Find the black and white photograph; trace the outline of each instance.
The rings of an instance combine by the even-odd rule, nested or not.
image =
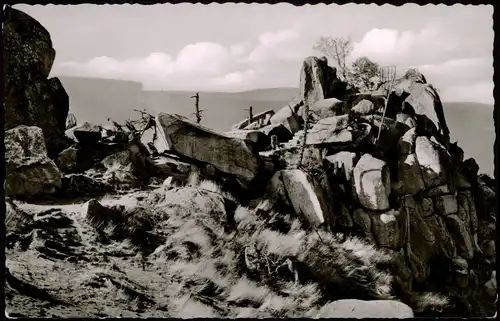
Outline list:
[[[213,3],[32,4],[28,2],[2,4],[5,238],[5,317],[12,318],[399,318],[439,317],[497,319],[498,305],[496,266],[496,194],[494,96],[494,5],[482,4],[374,4]]]

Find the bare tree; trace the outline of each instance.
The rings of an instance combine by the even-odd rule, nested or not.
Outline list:
[[[322,52],[326,56],[332,58],[336,63],[345,81],[348,75],[348,67],[346,64],[346,59],[351,53],[353,48],[351,38],[349,37],[346,38],[342,37],[332,38],[334,37],[321,37],[317,42],[313,49]]]
[[[199,107],[199,92],[198,92],[193,96],[191,96],[191,98],[195,98],[195,111],[194,115],[196,116],[197,122],[198,123],[200,123],[202,119],[202,114],[203,110],[200,110]]]

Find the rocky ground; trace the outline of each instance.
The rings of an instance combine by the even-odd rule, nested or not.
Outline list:
[[[329,275],[324,276],[331,282],[346,289],[357,286],[371,292],[381,299],[393,299],[392,276],[374,266],[391,263],[389,255],[356,238],[341,240],[321,232],[322,236],[301,229],[301,222],[288,216],[269,215],[267,202],[259,203],[256,209],[238,207],[235,214],[237,230],[227,233],[218,220],[224,213],[224,206],[216,185],[207,181],[196,186],[167,192],[167,197],[178,193],[190,198],[200,192],[201,196],[190,204],[185,201],[162,199],[166,191],[162,187],[149,191],[138,191],[118,197],[107,197],[82,203],[63,205],[43,205],[8,201],[7,206],[7,225],[16,224],[8,235],[5,285],[7,309],[10,316],[25,317],[265,317],[316,315],[322,307],[328,308],[328,301],[334,298],[318,283],[308,279],[313,274],[302,271],[307,267],[295,266],[290,257],[302,256],[310,263],[320,260],[322,264],[329,266]],[[146,219],[154,217],[154,222],[138,222],[138,217],[118,222],[120,228],[109,221],[109,210],[99,205]],[[152,230],[141,231],[140,227],[154,223]],[[333,295],[337,298],[350,298],[347,293]],[[322,257],[323,253],[329,253],[329,257]],[[361,279],[365,284],[356,285]]]
[[[179,115],[163,113],[153,116],[141,111],[141,119],[120,124],[112,121],[107,129],[90,123],[80,124],[68,109],[68,97],[56,78],[47,78],[55,56],[48,32],[36,21],[19,11],[6,6],[4,28],[6,52],[6,119],[5,128],[6,164],[5,197],[6,213],[6,305],[9,316],[42,317],[406,317],[420,316],[489,317],[495,314],[497,303],[495,229],[496,221],[495,180],[480,173],[474,158],[466,159],[457,142],[451,142],[439,95],[420,72],[411,69],[392,85],[380,84],[387,92],[368,92],[340,80],[325,58],[307,57],[302,65],[300,91],[295,99],[278,111],[271,110],[246,118],[226,133],[218,133]],[[154,131],[153,140],[145,145],[140,140],[146,130]]]

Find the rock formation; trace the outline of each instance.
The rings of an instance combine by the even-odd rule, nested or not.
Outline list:
[[[61,173],[53,161],[48,158],[43,135],[40,128],[33,126],[30,127],[22,125],[6,131],[5,134],[5,144],[6,152],[5,156],[6,166],[6,172],[5,189],[6,195],[12,195],[30,197],[39,194],[51,194],[56,192],[57,188],[61,188]]]
[[[307,57],[303,64],[299,97],[275,113],[272,109],[235,125],[232,131],[219,134],[184,117],[165,113],[146,117],[139,131],[131,122],[108,129],[87,122],[75,127],[76,119],[67,115],[67,96],[57,80],[47,79],[55,54],[48,33],[35,20],[7,6],[4,27],[6,74],[6,195],[14,199],[48,195],[65,199],[87,196],[85,206],[75,205],[65,212],[62,205],[28,214],[36,205],[6,199],[6,248],[8,252],[6,279],[6,303],[31,304],[24,310],[59,313],[64,310],[55,304],[39,304],[40,300],[59,304],[77,314],[84,312],[72,303],[77,297],[96,309],[87,314],[102,317],[103,295],[124,309],[134,309],[135,316],[150,310],[162,316],[191,316],[199,311],[202,316],[373,317],[454,316],[490,316],[496,311],[496,216],[494,179],[478,174],[479,168],[473,159],[465,160],[458,144],[449,142],[449,133],[438,94],[421,73],[409,70],[389,95],[386,119],[381,119],[385,100],[379,93],[357,94],[336,77],[336,70],[323,58]],[[140,140],[143,131],[154,127],[164,148],[149,152]],[[125,190],[126,196],[113,204],[101,195]],[[49,283],[62,277],[60,270],[73,274],[56,288]],[[29,268],[44,271],[32,279]],[[148,287],[155,287],[156,295],[150,295]],[[55,292],[67,301],[56,299]],[[134,276],[142,282],[129,281]],[[39,116],[39,127],[33,126]]]
[[[65,146],[64,132],[66,128],[66,122],[69,106],[69,98],[58,78],[48,78],[56,54],[48,31],[34,19],[20,11],[7,6],[4,11],[3,33],[4,45],[4,62],[5,82],[4,87],[5,103],[5,130],[11,129],[19,125],[37,126],[42,129],[45,139],[48,156],[54,158]]]

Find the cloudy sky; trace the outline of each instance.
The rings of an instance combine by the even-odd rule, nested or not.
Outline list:
[[[493,103],[493,6],[435,5],[420,6],[409,3],[401,7],[351,4],[347,5],[309,5],[298,7],[287,4],[270,5],[264,4],[211,4],[103,5],[84,4],[80,5],[14,6],[37,19],[49,30],[57,53],[52,75],[72,75],[124,79],[141,81],[147,89],[218,91],[240,91],[259,88],[298,87],[301,63],[306,56],[321,54],[311,49],[320,36],[350,36],[355,44],[350,60],[360,56],[367,56],[381,65],[396,65],[400,73],[410,67],[417,67],[439,90],[444,101],[468,101]]]

